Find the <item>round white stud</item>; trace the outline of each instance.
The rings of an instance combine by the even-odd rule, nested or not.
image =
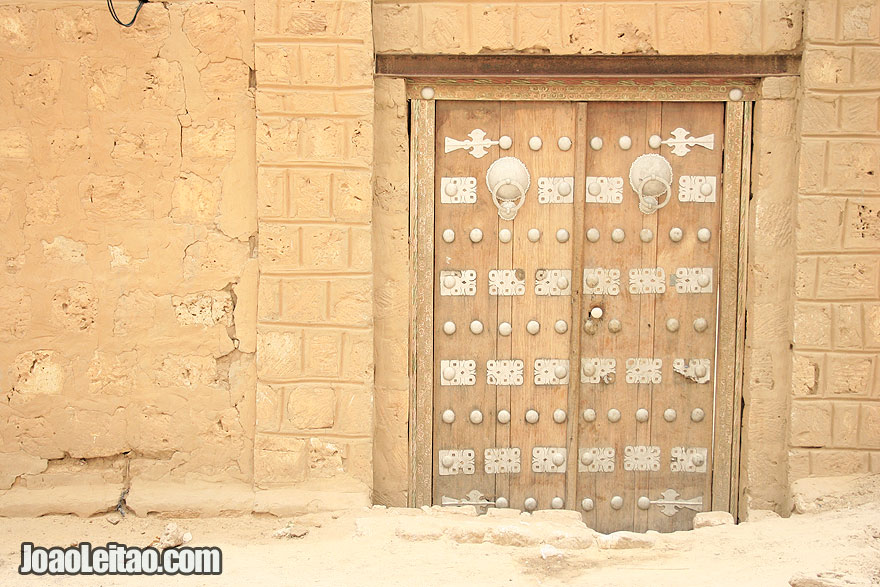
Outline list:
[[[694,320],[693,326],[695,331],[700,332],[704,332],[708,327],[708,322],[703,318],[701,317]]]
[[[649,417],[649,413],[647,409],[643,408],[639,408],[635,413],[635,417],[637,421],[642,423],[647,421]]]
[[[691,462],[698,467],[703,465],[705,462],[705,458],[702,454],[696,453],[694,454],[693,454],[691,458]]]
[[[677,411],[671,408],[667,408],[664,412],[663,416],[665,421],[670,422],[674,422],[677,417]]]
[[[443,330],[445,334],[450,335],[454,334],[456,331],[456,327],[455,323],[451,321],[446,321],[443,326]]]
[[[453,410],[448,409],[443,412],[441,417],[443,422],[447,424],[452,424],[455,420],[455,414]]]
[[[697,237],[700,242],[708,242],[711,238],[711,233],[710,229],[706,228],[700,228],[697,233]]]
[[[700,187],[699,190],[702,195],[707,197],[711,195],[713,190],[712,185],[708,182],[703,182]]]
[[[510,242],[512,238],[512,234],[510,230],[506,228],[499,230],[499,239],[501,243],[506,243]]]
[[[680,326],[679,320],[675,318],[669,318],[666,322],[666,327],[669,332],[676,332],[679,330]]]
[[[621,418],[621,414],[619,410],[613,408],[608,411],[607,416],[608,420],[613,423],[618,422]]]
[[[697,282],[700,287],[706,287],[708,286],[710,282],[710,278],[706,274],[702,274],[697,277]]]
[[[694,371],[696,376],[701,378],[706,376],[708,372],[707,367],[704,365],[700,364],[696,366]]]
[[[638,508],[642,510],[646,510],[650,508],[651,502],[649,498],[645,496],[641,496],[637,501]]]
[[[592,182],[588,185],[587,189],[590,195],[595,197],[599,195],[602,190],[601,185],[597,182]]]
[[[469,416],[470,421],[474,424],[478,424],[482,423],[483,419],[483,415],[481,411],[477,410],[473,410]]]
[[[455,277],[451,276],[452,275],[448,275],[444,277],[443,281],[443,285],[448,289],[450,289],[454,287],[456,282]]]
[[[536,228],[530,228],[527,234],[528,240],[534,243],[538,241],[541,237],[541,231]]]
[[[650,243],[653,239],[653,232],[650,228],[645,228],[640,231],[639,236],[641,241],[645,243]]]
[[[597,319],[601,319],[604,314],[604,313],[601,307],[595,306],[597,307],[593,307],[590,311],[590,316],[594,319],[599,320]]]
[[[569,151],[572,146],[572,141],[568,136],[563,136],[559,138],[557,143],[560,150],[565,151]]]
[[[659,149],[662,143],[662,138],[658,135],[655,134],[650,136],[648,142],[649,146],[653,149]]]
[[[681,228],[673,227],[669,232],[669,238],[674,242],[680,242],[683,236],[683,232]]]
[[[470,233],[470,240],[475,243],[480,242],[483,238],[483,234],[480,228],[474,228]]]
[[[594,456],[592,452],[585,450],[581,455],[580,460],[582,464],[586,465],[590,465],[594,460]]]
[[[611,319],[608,324],[608,330],[613,333],[618,333],[622,329],[622,325],[619,319]]]
[[[562,423],[566,421],[567,417],[567,413],[561,409],[556,409],[553,414],[553,419],[555,423]]]
[[[499,325],[498,330],[499,334],[503,336],[509,336],[512,332],[512,327],[510,323],[506,322],[503,322]]]
[[[560,334],[564,334],[568,329],[568,323],[564,320],[561,319],[555,322],[554,328],[556,332]]]
[[[431,87],[423,87],[420,93],[422,98],[426,100],[430,100],[434,98],[435,94],[435,90]]]
[[[524,500],[524,509],[529,512],[534,511],[537,507],[537,501],[531,497]]]
[[[618,243],[622,242],[625,238],[625,233],[623,229],[619,228],[615,228],[612,232],[611,237],[614,242]]]
[[[454,230],[450,229],[443,230],[442,237],[443,241],[447,243],[452,243],[455,238],[455,234]]]
[[[569,232],[563,228],[557,231],[556,236],[558,242],[563,243],[567,242],[569,240],[570,236]]]
[[[535,320],[530,320],[526,326],[527,332],[534,335],[538,333],[540,329],[540,323]]]
[[[535,151],[540,150],[542,146],[542,142],[541,138],[537,136],[534,136],[529,139],[528,143],[531,150]]]
[[[454,379],[456,374],[456,370],[453,367],[449,366],[444,368],[442,372],[443,380],[450,381]]]
[[[497,419],[499,423],[504,424],[508,424],[511,419],[511,413],[507,410],[500,410],[497,415]]]
[[[595,365],[591,362],[585,362],[582,367],[582,371],[585,376],[590,377],[595,374],[596,370]]]
[[[498,508],[508,508],[509,504],[508,500],[506,498],[502,497],[497,497],[495,500],[495,507]]]
[[[590,147],[594,150],[598,150],[602,149],[604,143],[601,137],[595,136],[590,141]]]
[[[586,236],[589,241],[594,243],[598,241],[600,237],[600,233],[598,229],[594,228],[591,228],[587,230]]]
[[[445,455],[441,460],[441,464],[447,469],[452,467],[454,463],[455,462],[453,457],[449,455]]]
[[[565,456],[561,453],[557,452],[552,455],[551,461],[555,466],[559,467],[565,463]]]
[[[562,180],[557,186],[557,191],[561,196],[566,197],[571,194],[572,188],[571,184],[566,180]]]
[[[732,88],[729,92],[729,99],[732,101],[740,101],[743,97],[743,93],[742,89],[738,88]]]
[[[696,408],[691,412],[691,417],[692,421],[697,422],[701,422],[705,416],[705,412],[700,408]]]
[[[539,413],[535,410],[531,409],[526,412],[525,417],[526,422],[530,424],[534,424],[538,422],[539,418]]]
[[[512,147],[512,141],[511,137],[505,135],[500,137],[499,142],[499,147],[502,149],[507,150]]]
[[[613,496],[610,502],[611,507],[616,510],[620,510],[623,506],[624,501],[621,496]]]
[[[597,330],[597,325],[595,321],[589,319],[584,321],[583,329],[585,333],[592,335],[596,334]]]
[[[454,196],[458,193],[459,189],[457,182],[453,181],[449,181],[445,186],[444,191],[449,197]]]
[[[473,320],[470,324],[470,330],[472,333],[477,335],[482,333],[484,329],[482,322],[478,320]]]
[[[557,365],[554,369],[554,374],[557,379],[564,379],[568,374],[568,368],[563,365]]]
[[[624,135],[619,138],[619,145],[622,150],[629,150],[632,146],[632,140],[628,135]]]
[[[588,287],[593,288],[594,288],[598,285],[599,281],[598,276],[594,274],[589,274],[586,281]]]
[[[581,503],[581,506],[584,511],[592,511],[594,507],[594,503],[592,499],[588,498],[584,498]]]
[[[582,415],[584,418],[584,422],[596,422],[596,411],[592,408],[587,408]]]
[[[560,497],[554,497],[551,501],[551,507],[554,509],[562,509],[564,505],[564,500]]]
[[[568,288],[569,284],[568,278],[564,276],[560,276],[557,280],[557,287],[562,290]]]

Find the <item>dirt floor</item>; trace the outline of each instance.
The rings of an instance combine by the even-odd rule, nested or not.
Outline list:
[[[839,480],[823,486],[804,485],[796,496],[796,508],[804,513],[784,519],[773,514],[753,515],[754,521],[662,535],[597,535],[567,513],[552,512],[530,516],[509,512],[477,517],[464,512],[407,510],[378,508],[334,513],[311,514],[290,520],[271,517],[240,517],[173,520],[192,536],[191,546],[216,545],[222,547],[224,572],[220,577],[175,578],[189,585],[502,585],[710,585],[714,586],[773,585],[804,587],[880,585],[880,475]],[[128,577],[18,577],[19,543],[26,540],[39,545],[69,545],[86,540],[95,545],[110,542],[147,546],[171,520],[159,517],[138,518],[129,516],[113,525],[106,515],[89,519],[54,516],[35,519],[3,519],[0,523],[0,585],[119,585],[168,583],[168,578]],[[301,538],[275,538],[274,532],[289,525],[297,532],[309,531]]]

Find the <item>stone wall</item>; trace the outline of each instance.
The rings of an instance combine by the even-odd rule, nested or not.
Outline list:
[[[801,119],[801,155],[796,238],[797,262],[792,395],[790,471],[792,479],[813,475],[880,472],[880,376],[877,357],[880,350],[880,125],[880,6],[873,0],[812,0],[807,4]]]

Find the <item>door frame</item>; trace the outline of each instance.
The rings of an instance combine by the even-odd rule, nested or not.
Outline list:
[[[757,98],[757,79],[712,79],[626,78],[527,80],[493,78],[489,79],[407,79],[406,93],[410,106],[410,205],[409,242],[410,276],[409,400],[409,455],[408,506],[415,507],[432,504],[433,460],[433,337],[435,100],[542,101],[673,101],[726,102],[723,162],[721,236],[713,436],[713,461],[711,502],[706,510],[725,510],[738,517],[746,289],[748,215],[753,101]],[[567,419],[567,437],[571,443],[577,432],[577,418]]]

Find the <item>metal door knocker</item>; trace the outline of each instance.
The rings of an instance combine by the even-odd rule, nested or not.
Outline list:
[[[671,186],[673,178],[673,173],[671,165],[663,156],[656,154],[644,154],[635,159],[630,169],[629,178],[630,184],[639,198],[639,210],[645,214],[652,214],[669,203],[671,195]],[[660,198],[666,194],[661,203]]]
[[[487,171],[486,182],[499,215],[503,220],[513,220],[524,203],[526,195],[530,185],[530,175],[525,165],[518,159],[514,157],[502,157],[493,162]]]

